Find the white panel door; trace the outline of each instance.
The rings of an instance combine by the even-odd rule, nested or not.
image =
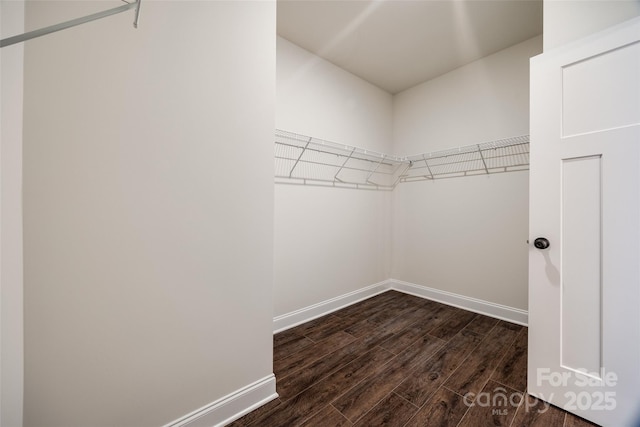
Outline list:
[[[531,64],[530,272],[529,283],[529,348],[528,393],[603,426],[619,427],[634,425],[640,418],[640,19],[635,19],[625,24],[533,58]]]

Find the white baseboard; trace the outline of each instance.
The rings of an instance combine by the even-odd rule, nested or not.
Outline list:
[[[498,304],[453,293],[411,283],[393,279],[386,281],[391,289],[442,303],[503,320],[526,326],[528,325],[528,311]]]
[[[275,375],[272,374],[249,385],[188,414],[164,426],[165,427],[221,427],[226,425],[278,397],[276,390],[276,384]]]
[[[322,302],[282,315],[273,318],[273,323],[274,333],[280,332],[298,325],[309,321],[358,302],[389,290],[390,288],[387,280]]]
[[[437,289],[393,279],[389,279],[372,285],[293,312],[278,316],[273,318],[274,333],[280,332],[309,321],[389,290],[394,290],[467,310],[514,323],[527,326],[528,322],[528,315],[527,311]]]

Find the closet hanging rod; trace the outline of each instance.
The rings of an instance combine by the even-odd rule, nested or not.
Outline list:
[[[131,3],[125,2],[124,5],[85,16],[49,26],[0,40],[0,48],[8,46],[52,33],[106,17],[130,10],[131,9],[135,8],[134,22],[133,24],[134,28],[137,28],[140,10],[140,4],[141,0],[137,0]]]

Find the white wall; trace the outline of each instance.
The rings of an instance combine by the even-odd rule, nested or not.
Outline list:
[[[385,192],[287,185],[275,185],[275,256],[274,315],[282,315],[376,283],[389,278],[390,246],[390,194]],[[277,41],[277,93],[276,126],[281,129],[378,151],[389,153],[392,129],[392,96],[380,89],[279,37]]]
[[[105,426],[138,427],[162,425],[272,374],[273,180],[272,140],[275,102],[275,2],[201,2],[175,1],[171,2],[143,2],[139,30],[132,29],[132,12],[118,15],[28,42],[25,49],[24,180],[25,270],[25,426]],[[30,28],[109,6],[114,2],[28,2],[27,23]]]
[[[1,94],[0,169],[0,291],[1,295],[0,318],[0,425],[7,427],[18,427],[22,425],[23,375],[23,271],[22,244],[22,139],[23,79],[23,46],[19,44],[0,49],[0,90]],[[24,1],[1,1],[0,6],[0,39],[24,32]]]
[[[276,126],[280,129],[299,133],[323,139],[387,153],[391,149],[392,127],[392,95],[296,45],[281,37],[277,37],[277,87]]]
[[[640,1],[636,0],[545,0],[543,9],[544,17],[544,51],[548,50],[589,35],[640,15]]]
[[[505,174],[449,179],[400,184],[393,193],[393,255],[392,274],[393,278],[503,305],[526,310],[527,296],[528,172],[513,172]],[[396,95],[394,99],[394,154],[416,154],[529,133],[529,58],[541,52],[543,39],[539,36],[484,58]]]

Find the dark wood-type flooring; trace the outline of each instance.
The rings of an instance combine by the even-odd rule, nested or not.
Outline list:
[[[401,426],[412,427],[443,426],[476,427],[495,426],[586,427],[592,424],[552,406],[545,404],[526,394],[527,328],[453,307],[394,291],[389,291],[343,309],[275,335],[274,340],[274,371],[276,375],[279,398],[235,421],[231,426],[293,426],[316,427],[361,426]]]

